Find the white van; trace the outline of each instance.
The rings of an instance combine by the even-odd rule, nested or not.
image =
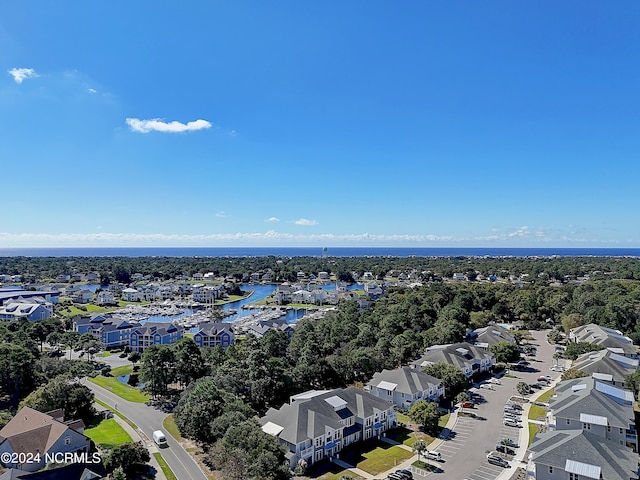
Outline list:
[[[442,457],[440,453],[440,452],[435,451],[431,451],[427,450],[426,455],[427,458],[433,460],[438,461],[442,461]]]
[[[166,438],[163,432],[159,430],[153,432],[153,439],[155,443],[159,446],[167,446],[167,443]]]

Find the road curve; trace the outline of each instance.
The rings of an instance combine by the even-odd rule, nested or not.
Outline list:
[[[114,408],[117,406],[117,410],[137,425],[147,438],[147,443],[152,444],[152,432],[156,430],[164,430],[163,423],[166,414],[142,403],[130,402],[87,380],[86,384],[94,393],[96,398]],[[197,463],[171,435],[166,432],[168,447],[159,449],[162,456],[178,479],[183,480],[207,480],[207,477]]]

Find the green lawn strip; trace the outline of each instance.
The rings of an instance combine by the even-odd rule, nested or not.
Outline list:
[[[403,423],[406,425],[407,424],[411,423],[411,421],[407,414],[401,413],[397,413],[397,418],[398,422]]]
[[[163,422],[163,426],[167,432],[173,436],[177,441],[182,441],[183,439],[181,436],[172,414],[165,418]]]
[[[133,441],[127,432],[113,419],[105,419],[94,427],[85,429],[84,434],[93,440],[97,445],[105,447],[111,447]]]
[[[542,394],[538,397],[534,400],[542,403],[547,403],[551,397],[556,394],[555,393],[553,389]]]
[[[438,423],[439,427],[444,428],[446,425],[450,417],[450,414],[446,414],[442,416],[439,419]]]
[[[177,478],[164,459],[159,452],[154,452],[153,455],[160,466],[160,467],[167,479],[168,480],[177,480]]]
[[[434,472],[438,470],[438,467],[428,463],[420,460],[417,460],[412,463],[412,465],[423,470],[427,471]]]
[[[347,475],[354,480],[363,480],[363,478],[350,470],[343,470],[337,473],[328,473],[319,478],[323,480],[340,480],[343,476]]]
[[[529,412],[528,418],[531,420],[535,420],[541,417],[542,417],[546,416],[546,412],[547,412],[545,408],[537,405],[531,405]]]
[[[89,377],[89,381],[90,381],[108,390],[126,400],[139,403],[143,403],[149,400],[150,396],[137,389],[123,383],[119,381],[116,377],[128,374],[132,372],[132,366],[122,366],[122,367],[113,368],[111,377],[97,376],[93,378]]]
[[[366,459],[355,465],[359,468],[373,475],[380,473],[396,466],[396,465],[413,456],[412,452],[406,450],[397,446],[380,445],[374,449],[361,455]]]
[[[95,403],[96,403],[107,409],[122,419],[132,427],[132,428],[137,429],[137,425],[136,425],[130,420],[125,416],[115,409],[104,402],[100,400],[96,399],[94,399]]]
[[[535,424],[529,423],[529,438],[528,445],[531,445],[536,435],[539,430],[539,426]]]

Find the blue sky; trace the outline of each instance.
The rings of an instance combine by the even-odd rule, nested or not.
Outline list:
[[[640,4],[636,1],[409,2],[374,1],[261,1],[113,2],[4,0],[0,7],[0,168],[3,186],[0,247],[57,246],[443,246],[640,247],[639,199],[640,153]]]

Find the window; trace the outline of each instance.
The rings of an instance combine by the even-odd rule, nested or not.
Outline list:
[[[607,428],[607,432],[610,433],[611,431],[611,426],[608,425]]]
[[[548,469],[550,474],[553,474],[553,466],[549,466]]]
[[[392,395],[392,391],[388,390],[386,391],[388,396],[391,396]]]
[[[68,435],[66,438],[65,436],[64,443],[66,445],[70,445],[71,441],[71,439]]]
[[[318,447],[322,445],[322,438],[317,438],[315,442],[316,447]]]
[[[583,423],[583,429],[590,430],[591,425],[589,424],[591,423]]]
[[[578,474],[570,472],[569,475],[569,480],[580,480],[580,478]]]

